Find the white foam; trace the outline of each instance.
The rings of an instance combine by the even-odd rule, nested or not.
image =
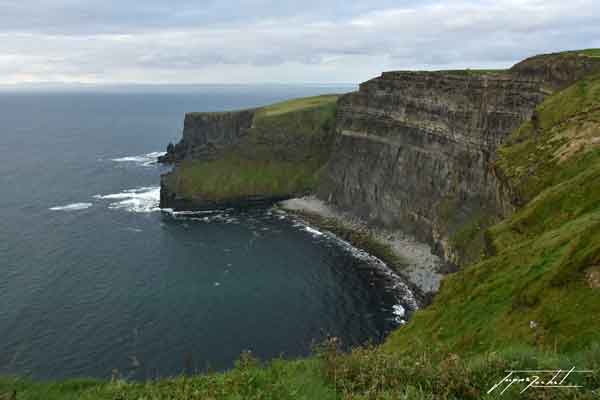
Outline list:
[[[128,156],[111,159],[115,162],[126,163],[133,163],[138,164],[142,166],[150,166],[156,164],[158,157],[163,156],[167,153],[163,152],[153,152],[142,155]]]
[[[216,210],[194,211],[175,211],[169,208],[165,208],[161,210],[174,216],[175,217],[196,216],[210,214],[215,214],[221,212],[221,210]]]
[[[314,235],[315,236],[323,236],[324,234],[324,233],[320,231],[309,226],[305,226],[305,231],[310,233]]]
[[[169,208],[164,208],[160,210],[177,220],[202,222],[207,223],[212,223],[239,224],[240,220],[236,217],[229,214],[232,209],[218,209],[198,211],[175,211]]]
[[[293,226],[298,227],[316,236],[323,236],[335,242],[339,246],[343,248],[355,257],[368,263],[378,272],[378,275],[386,281],[386,286],[394,292],[397,298],[404,305],[398,304],[394,305],[392,310],[393,320],[397,323],[402,324],[406,323],[405,317],[406,313],[405,306],[414,311],[418,309],[418,304],[414,295],[403,279],[392,270],[385,262],[363,250],[355,247],[352,244],[329,231],[322,232],[312,227],[300,220],[295,220]]]
[[[147,213],[160,211],[159,205],[160,201],[160,187],[143,187],[127,190],[119,193],[104,195],[95,195],[94,198],[102,200],[118,200],[110,203],[108,208],[115,209],[123,209],[130,212],[141,213]]]
[[[393,306],[393,310],[392,311],[394,315],[398,318],[402,319],[405,317],[406,313],[406,312],[403,306],[399,304],[397,304]]]
[[[55,211],[75,211],[84,210],[90,208],[94,204],[90,203],[74,203],[63,206],[58,206],[50,208],[50,210]]]

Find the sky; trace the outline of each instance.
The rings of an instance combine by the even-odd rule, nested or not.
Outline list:
[[[404,69],[503,68],[531,55],[562,50],[600,47],[600,0],[451,0],[447,1],[429,0],[295,0],[195,0],[0,0],[0,84],[38,83],[42,82],[108,84],[141,83],[157,84],[216,83],[357,83],[379,75],[382,71]]]

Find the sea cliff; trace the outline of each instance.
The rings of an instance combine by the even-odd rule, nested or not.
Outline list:
[[[359,91],[342,96],[338,102],[337,126],[338,136],[318,190],[319,197],[345,210],[349,210],[372,223],[409,232],[432,245],[437,253],[456,265],[477,261],[485,250],[485,227],[511,213],[515,206],[493,166],[498,148],[515,129],[534,116],[535,108],[550,94],[574,82],[590,72],[600,70],[599,59],[573,54],[537,56],[519,63],[507,71],[386,72],[379,77],[361,84]]]
[[[385,72],[380,76],[361,84],[358,91],[340,96],[335,105],[332,97],[302,99],[265,108],[222,113],[191,113],[186,115],[183,137],[180,143],[170,146],[161,161],[178,163],[175,170],[161,179],[161,207],[183,210],[263,204],[286,198],[312,193],[341,211],[349,213],[375,227],[401,231],[431,245],[435,253],[454,265],[463,265],[480,259],[486,251],[485,228],[511,214],[520,203],[494,167],[498,147],[524,122],[536,118],[535,109],[547,96],[600,69],[600,59],[575,52],[536,56],[518,63],[509,70],[474,70],[422,72],[406,71]]]
[[[176,164],[173,171],[161,177],[161,207],[179,210],[197,210],[270,204],[283,199],[305,194],[315,190],[320,171],[328,159],[335,134],[335,113],[337,96],[332,95],[293,100],[255,109],[221,113],[191,113],[186,115],[182,140],[177,145],[168,145],[167,154],[159,160]]]
[[[371,224],[420,231],[414,224],[428,218],[421,236],[440,245],[441,252],[463,264],[469,257],[467,250],[473,243],[484,251],[480,261],[464,264],[457,272],[445,277],[432,305],[416,313],[408,324],[392,333],[382,346],[366,346],[343,354],[335,337],[318,347],[315,357],[291,361],[278,359],[261,365],[250,353],[244,353],[230,372],[134,383],[116,377],[111,381],[34,382],[17,378],[0,378],[0,398],[27,398],[136,399],[140,398],[349,399],[479,399],[487,397],[542,399],[597,399],[600,388],[600,108],[600,49],[533,57],[504,72],[456,71],[440,73],[388,73],[362,85],[360,91],[340,98],[337,117],[315,118],[323,124],[305,124],[307,116],[283,107],[287,118],[272,120],[283,129],[264,128],[256,137],[248,129],[235,144],[224,146],[218,156],[186,150],[187,144],[171,147],[169,160],[178,163],[171,178],[199,180],[181,167],[198,162],[201,181],[214,174],[219,180],[226,176],[223,171],[244,171],[230,160],[257,161],[250,154],[229,152],[243,142],[251,150],[253,143],[270,142],[272,149],[255,155],[281,160],[291,156],[310,159],[311,151],[274,157],[273,150],[286,141],[269,139],[275,132],[290,132],[282,126],[313,126],[324,135],[317,169],[306,173],[313,178],[310,191],[346,209],[333,212],[368,219]],[[536,370],[547,383],[534,387],[506,381],[506,370]],[[208,183],[198,183],[199,187],[169,186],[176,196],[205,195]],[[478,208],[483,218],[502,219],[486,229],[484,223],[473,224],[473,229],[460,230],[461,222],[476,218]],[[216,191],[225,198],[248,187],[240,186]],[[556,373],[571,387],[555,387]],[[221,159],[223,163],[208,171],[201,168]],[[436,207],[448,197],[456,199],[446,207]],[[448,209],[448,223],[440,209]],[[457,235],[467,247],[457,246]],[[354,194],[357,205],[351,204],[349,196]],[[405,206],[411,213],[397,209]],[[412,188],[420,194],[407,193]]]
[[[206,113],[200,112],[189,113],[185,115],[182,140],[175,145],[168,146],[166,155],[159,158],[159,162],[172,163],[188,159],[197,159],[208,160],[217,158],[220,150],[238,143],[245,136],[252,125],[256,110],[249,109],[235,112]]]

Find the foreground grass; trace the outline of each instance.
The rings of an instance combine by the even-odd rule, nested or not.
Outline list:
[[[271,399],[275,400],[298,399],[314,400],[353,399],[442,399],[455,400],[488,398],[555,399],[596,399],[594,391],[600,388],[600,373],[569,375],[569,384],[582,386],[578,389],[531,389],[523,394],[519,393],[525,386],[516,385],[500,396],[500,388],[488,395],[488,391],[506,375],[506,370],[519,369],[559,369],[568,370],[573,367],[600,370],[600,346],[593,346],[585,351],[568,356],[538,351],[530,347],[512,347],[497,351],[490,351],[468,358],[434,348],[409,356],[398,356],[374,347],[358,348],[349,353],[340,353],[337,341],[331,340],[318,348],[316,357],[294,361],[276,360],[264,365],[245,353],[234,369],[225,373],[176,378],[140,383],[117,380],[106,382],[90,380],[73,380],[62,382],[34,382],[22,379],[0,378],[0,395],[5,392],[9,397],[14,391],[18,400],[69,400],[73,399],[140,400],[177,399],[185,400],[236,399]]]
[[[142,383],[127,382],[122,380],[107,382],[88,380],[74,380],[62,382],[43,382],[35,383],[28,380],[4,378],[0,380],[0,394],[16,391],[18,400],[45,399],[49,400],[68,399],[101,399],[111,400],[118,399],[126,400],[157,399],[285,399],[336,399],[334,388],[326,382],[320,368],[320,361],[316,359],[293,361],[276,360],[265,366],[259,365],[257,361],[248,355],[242,355],[235,368],[227,373],[182,377]]]

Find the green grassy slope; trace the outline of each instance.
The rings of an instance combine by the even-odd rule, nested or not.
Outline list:
[[[276,196],[302,194],[312,189],[317,182],[319,170],[327,160],[333,139],[337,96],[332,95],[298,99],[275,104],[261,109],[256,114],[253,125],[247,137],[238,145],[228,150],[221,159],[210,161],[184,161],[170,178],[168,183],[180,196],[217,201],[248,196]]]
[[[0,400],[5,393],[9,399],[12,392],[16,391],[18,400],[143,400],[168,399],[194,399],[199,400],[222,399],[240,400],[251,399],[263,399],[284,400],[288,399],[327,400],[336,398],[335,390],[321,373],[319,359],[292,361],[276,360],[263,367],[250,357],[244,355],[233,370],[223,373],[173,378],[144,383],[127,382],[123,380],[116,380],[109,382],[94,380],[72,380],[61,382],[34,382],[24,379],[0,378]]]
[[[386,345],[389,350],[409,351],[414,341],[433,342],[458,352],[473,353],[514,344],[527,344],[549,350],[574,351],[600,339],[600,288],[592,281],[600,266],[600,76],[588,78],[549,98],[539,107],[533,120],[523,125],[500,150],[497,168],[506,181],[516,202],[523,205],[513,216],[492,227],[486,234],[492,256],[447,278],[433,305],[417,314],[409,326],[394,333]]]
[[[337,102],[338,95],[323,95],[304,98],[294,99],[277,103],[263,108],[262,111],[264,116],[269,117],[313,108],[317,108]]]
[[[8,400],[15,391],[17,400],[160,400],[212,400],[216,399],[239,400],[363,400],[372,399],[457,400],[490,398],[509,399],[597,399],[594,389],[600,388],[600,373],[578,374],[569,377],[569,383],[582,386],[576,390],[543,389],[531,390],[524,394],[518,394],[524,387],[517,384],[502,396],[499,389],[490,396],[486,395],[489,389],[507,375],[505,371],[511,369],[569,369],[573,366],[582,366],[596,371],[600,371],[600,347],[593,347],[569,356],[539,351],[525,346],[505,348],[466,358],[454,353],[430,351],[403,357],[371,347],[359,348],[347,354],[338,351],[336,344],[332,341],[322,346],[315,357],[294,361],[276,360],[263,365],[244,354],[234,370],[222,373],[173,378],[140,383],[117,380],[106,382],[91,380],[72,380],[60,382],[34,382],[24,379],[0,378],[0,399],[5,394]]]

